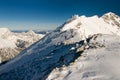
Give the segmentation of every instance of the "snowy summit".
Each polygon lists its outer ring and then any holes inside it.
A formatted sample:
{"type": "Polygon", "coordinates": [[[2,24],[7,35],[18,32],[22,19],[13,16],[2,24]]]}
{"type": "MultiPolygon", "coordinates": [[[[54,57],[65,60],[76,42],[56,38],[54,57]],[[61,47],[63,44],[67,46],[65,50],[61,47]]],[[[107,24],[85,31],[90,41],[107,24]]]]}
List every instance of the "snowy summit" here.
{"type": "Polygon", "coordinates": [[[120,17],[111,12],[106,14],[101,17],[95,16],[90,17],[82,16],[77,16],[79,15],[72,16],[72,18],[67,20],[64,24],[52,32],[48,34],[40,40],[32,45],[28,48],[23,51],[17,56],[13,59],[7,63],[1,66],[0,67],[0,80],[5,80],[9,79],[14,80],[18,79],[19,80],[120,80],[119,73],[120,75],[120,68],[119,70],[120,64],[119,66],[120,56],[120,17]]]}

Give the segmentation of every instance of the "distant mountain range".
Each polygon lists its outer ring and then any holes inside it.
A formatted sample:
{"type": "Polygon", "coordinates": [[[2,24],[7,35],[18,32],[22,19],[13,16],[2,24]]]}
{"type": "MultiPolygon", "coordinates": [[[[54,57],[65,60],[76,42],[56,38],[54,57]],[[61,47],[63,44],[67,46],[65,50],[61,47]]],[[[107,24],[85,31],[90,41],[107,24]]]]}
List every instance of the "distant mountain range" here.
{"type": "Polygon", "coordinates": [[[120,17],[115,14],[111,12],[105,14],[101,17],[95,16],[90,17],[74,15],[72,18],[68,19],[65,23],[53,31],[46,35],[41,39],[26,49],[24,50],[17,56],[4,65],[0,66],[0,80],[9,80],[7,79],[16,80],[119,80],[120,78],[119,74],[120,74],[119,64],[120,58],[120,17]]]}
{"type": "MultiPolygon", "coordinates": [[[[47,30],[43,31],[39,30],[31,30],[33,31],[37,34],[43,34],[44,35],[50,32],[52,32],[52,30],[47,30]]],[[[18,33],[27,32],[30,30],[12,30],[12,32],[18,33]]]]}
{"type": "Polygon", "coordinates": [[[29,46],[33,43],[40,39],[45,35],[41,34],[37,34],[35,33],[31,30],[27,32],[18,33],[12,32],[7,28],[0,28],[0,59],[1,63],[4,62],[5,62],[13,58],[17,55],[18,55],[18,53],[29,46]]]}

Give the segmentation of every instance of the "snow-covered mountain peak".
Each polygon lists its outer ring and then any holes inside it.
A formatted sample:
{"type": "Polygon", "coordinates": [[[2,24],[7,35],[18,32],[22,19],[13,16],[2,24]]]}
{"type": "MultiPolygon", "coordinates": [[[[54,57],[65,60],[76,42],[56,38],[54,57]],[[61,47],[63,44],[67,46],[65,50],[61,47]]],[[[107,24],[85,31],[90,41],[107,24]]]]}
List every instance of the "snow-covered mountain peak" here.
{"type": "Polygon", "coordinates": [[[102,16],[106,15],[111,16],[118,16],[116,14],[112,12],[109,12],[105,14],[102,16]]]}
{"type": "Polygon", "coordinates": [[[79,18],[79,15],[75,15],[77,14],[74,15],[69,19],[65,22],[68,23],[69,23],[79,18]]]}
{"type": "Polygon", "coordinates": [[[117,15],[111,12],[104,14],[102,17],[106,23],[107,23],[113,26],[117,26],[120,27],[120,17],[117,15]]]}
{"type": "Polygon", "coordinates": [[[33,30],[29,30],[27,33],[31,35],[36,35],[36,34],[33,30]]]}
{"type": "MultiPolygon", "coordinates": [[[[65,24],[58,28],[56,31],[58,31],[57,34],[58,32],[61,33],[56,39],[54,39],[57,43],[55,44],[60,43],[62,42],[60,41],[67,43],[65,42],[69,43],[78,42],[76,41],[84,40],[90,36],[94,35],[95,34],[111,34],[109,35],[115,34],[120,36],[120,31],[119,26],[120,22],[116,21],[117,20],[118,20],[116,16],[111,16],[116,19],[114,20],[108,20],[108,21],[110,24],[107,23],[103,16],[102,17],[98,17],[97,15],[89,17],[83,16],[74,15],[74,16],[67,21],[66,20],[65,24]],[[113,24],[114,22],[114,26],[113,24]]],[[[107,13],[107,15],[109,14],[113,14],[111,13],[107,13]]]]}
{"type": "Polygon", "coordinates": [[[14,57],[21,51],[29,46],[40,39],[45,35],[42,34],[37,34],[31,30],[27,32],[18,33],[12,32],[8,29],[6,28],[0,28],[0,57],[2,62],[6,61],[14,57]]]}
{"type": "Polygon", "coordinates": [[[10,33],[10,30],[7,28],[0,28],[0,37],[5,34],[8,33],[10,33]]]}
{"type": "Polygon", "coordinates": [[[120,47],[120,42],[119,38],[120,34],[120,30],[116,24],[116,26],[112,26],[111,24],[106,23],[104,19],[101,17],[96,16],[88,17],[75,16],[65,23],[65,24],[58,28],[54,31],[48,34],[43,38],[25,50],[20,53],[19,55],[9,62],[4,65],[0,66],[0,79],[3,80],[11,79],[28,80],[76,80],[80,79],[81,80],[89,80],[93,79],[98,80],[119,80],[120,78],[116,79],[116,75],[118,78],[120,73],[116,73],[117,70],[119,70],[119,63],[118,63],[120,59],[119,57],[120,47]],[[59,67],[63,67],[57,71],[53,69],[57,68],[55,67],[61,68],[59,67]],[[64,65],[68,65],[65,68],[64,65]],[[78,59],[76,58],[80,58],[80,60],[78,59]],[[108,74],[108,73],[112,73],[112,74],[108,74]],[[100,35],[97,34],[101,33],[100,34],[100,35]],[[76,64],[74,64],[75,61],[76,64]],[[113,75],[115,73],[117,74],[113,75]]]}
{"type": "Polygon", "coordinates": [[[78,17],[80,16],[76,14],[72,16],[71,20],[74,19],[80,18],[78,17]]]}
{"type": "MultiPolygon", "coordinates": [[[[100,33],[105,34],[115,34],[120,35],[120,30],[118,29],[120,22],[118,22],[119,19],[119,17],[117,16],[113,16],[111,15],[111,17],[109,17],[115,19],[114,21],[111,21],[115,23],[114,24],[113,26],[112,23],[110,24],[106,23],[105,19],[104,18],[105,15],[101,17],[99,17],[96,15],[97,16],[88,17],[82,16],[78,17],[80,16],[76,16],[72,18],[71,18],[69,22],[66,22],[66,25],[65,23],[61,29],[62,32],[67,30],[67,31],[72,29],[82,36],[84,35],[85,37],[89,37],[87,36],[100,33]],[[117,18],[118,18],[117,20],[116,18],[117,18]]],[[[113,13],[106,13],[108,14],[112,14],[113,13]]]]}

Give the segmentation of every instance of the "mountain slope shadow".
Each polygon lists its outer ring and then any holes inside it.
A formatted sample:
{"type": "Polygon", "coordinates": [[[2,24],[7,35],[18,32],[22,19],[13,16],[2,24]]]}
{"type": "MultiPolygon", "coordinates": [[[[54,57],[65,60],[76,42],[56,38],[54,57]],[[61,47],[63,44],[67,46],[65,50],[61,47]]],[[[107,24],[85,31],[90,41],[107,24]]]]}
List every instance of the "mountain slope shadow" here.
{"type": "MultiPolygon", "coordinates": [[[[80,44],[79,45],[80,48],[84,43],[84,41],[80,41],[79,43],[76,43],[67,45],[61,45],[57,46],[55,45],[45,48],[47,49],[40,52],[39,53],[43,53],[44,56],[40,56],[43,54],[40,55],[38,54],[36,58],[35,56],[35,58],[30,60],[19,66],[10,70],[10,71],[0,74],[0,80],[5,80],[9,79],[14,80],[46,80],[46,79],[52,70],[56,68],[57,66],[58,68],[63,66],[64,65],[68,66],[72,61],[73,63],[75,59],[80,56],[82,52],[78,53],[75,52],[77,51],[76,44],[80,44]],[[51,47],[54,47],[52,51],[51,48],[51,47]],[[75,49],[70,49],[73,47],[74,47],[75,49]]],[[[18,64],[20,62],[19,60],[18,64]]]]}

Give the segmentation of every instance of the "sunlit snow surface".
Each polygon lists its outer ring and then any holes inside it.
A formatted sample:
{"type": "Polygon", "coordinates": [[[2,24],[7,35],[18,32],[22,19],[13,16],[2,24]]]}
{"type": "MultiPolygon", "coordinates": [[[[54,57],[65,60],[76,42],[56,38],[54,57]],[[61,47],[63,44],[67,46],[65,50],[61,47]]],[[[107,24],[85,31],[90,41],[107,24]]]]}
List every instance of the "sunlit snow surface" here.
{"type": "Polygon", "coordinates": [[[120,79],[119,75],[120,69],[119,70],[120,64],[119,66],[120,56],[120,21],[119,23],[120,18],[114,14],[112,13],[108,13],[99,18],[99,17],[95,16],[91,17],[80,16],[80,17],[76,15],[74,16],[66,22],[63,25],[52,32],[48,34],[43,38],[25,50],[20,53],[19,55],[9,62],[7,64],[0,66],[0,78],[1,80],[5,80],[9,79],[14,80],[18,79],[19,80],[118,80],[120,79]],[[100,35],[95,35],[95,34],[99,34],[100,35]]]}
{"type": "Polygon", "coordinates": [[[52,72],[47,79],[48,80],[119,80],[120,78],[119,73],[120,75],[120,68],[119,70],[120,66],[119,62],[120,60],[120,40],[119,36],[103,35],[101,36],[97,36],[99,37],[95,40],[91,40],[90,43],[97,43],[95,42],[105,45],[105,47],[89,49],[84,51],[82,55],[82,57],[81,55],[78,59],[77,58],[75,62],[71,63],[71,65],[53,70],[52,72]]]}

